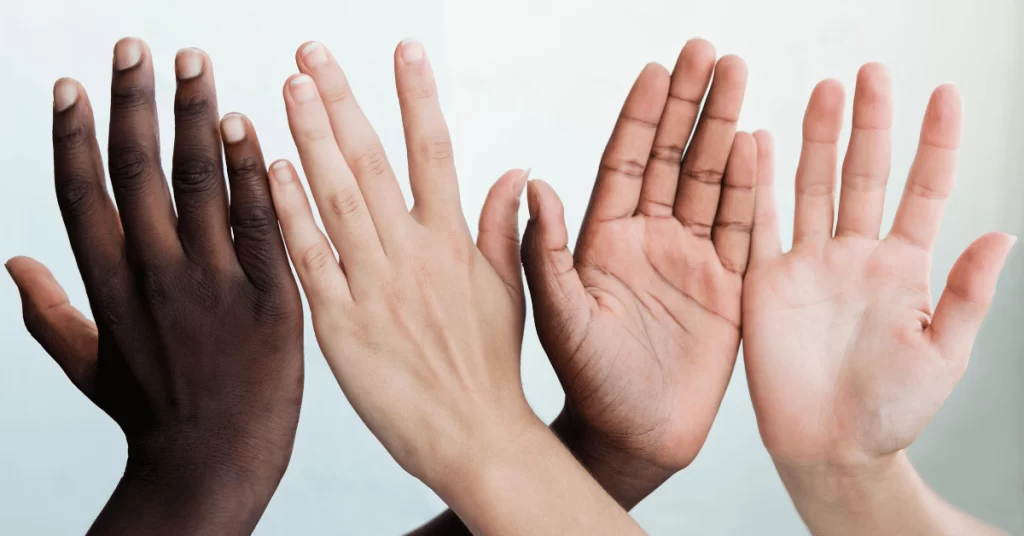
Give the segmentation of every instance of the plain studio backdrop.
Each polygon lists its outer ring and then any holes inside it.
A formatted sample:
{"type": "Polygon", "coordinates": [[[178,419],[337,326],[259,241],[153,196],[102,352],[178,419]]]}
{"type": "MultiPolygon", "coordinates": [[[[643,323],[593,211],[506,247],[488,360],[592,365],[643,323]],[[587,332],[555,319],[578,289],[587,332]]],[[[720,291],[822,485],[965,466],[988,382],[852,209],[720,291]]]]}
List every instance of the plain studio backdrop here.
{"type": "MultiPolygon", "coordinates": [[[[867,61],[882,61],[891,68],[895,96],[894,151],[883,233],[891,222],[914,151],[928,93],[941,82],[957,82],[964,96],[966,117],[958,182],[948,206],[931,277],[936,300],[952,262],[974,238],[991,229],[1021,234],[1024,196],[1020,96],[1022,44],[1016,37],[1024,16],[1015,0],[877,0],[849,2],[739,0],[710,2],[684,0],[479,2],[470,0],[177,2],[4,0],[1,19],[0,158],[5,179],[0,184],[0,256],[31,255],[48,264],[82,310],[88,305],[54,199],[50,138],[52,82],[60,76],[78,77],[90,93],[105,151],[111,50],[118,37],[134,34],[147,40],[155,54],[164,161],[170,163],[174,52],[189,45],[206,49],[215,63],[221,112],[244,111],[254,120],[268,159],[297,156],[286,125],[280,87],[294,69],[293,52],[305,40],[322,40],[336,53],[398,170],[406,164],[392,68],[392,49],[404,37],[421,39],[431,56],[454,139],[465,213],[474,225],[489,185],[509,167],[533,167],[534,176],[548,180],[564,199],[571,241],[575,239],[605,142],[634,77],[648,60],[671,66],[686,39],[699,35],[713,41],[720,54],[737,53],[749,62],[750,82],[740,128],[772,130],[776,138],[778,195],[785,243],[791,235],[792,183],[800,146],[802,114],[813,84],[829,76],[843,81],[850,100],[857,67],[867,61]]],[[[110,419],[81,395],[24,330],[15,285],[0,281],[0,533],[50,535],[84,533],[123,471],[124,438],[110,419]]],[[[953,503],[1012,532],[1024,534],[1024,380],[1022,319],[1024,256],[1016,252],[1004,272],[996,303],[979,337],[968,373],[910,454],[927,481],[953,503]]],[[[256,532],[261,535],[320,534],[397,534],[419,525],[444,507],[429,489],[403,472],[359,421],[337,386],[316,345],[307,316],[305,401],[291,465],[256,532]]],[[[652,534],[806,534],[760,440],[740,363],[709,438],[697,460],[632,511],[639,523],[652,534]]],[[[523,379],[529,400],[544,419],[552,419],[561,408],[563,393],[528,322],[523,355],[523,379]]]]}

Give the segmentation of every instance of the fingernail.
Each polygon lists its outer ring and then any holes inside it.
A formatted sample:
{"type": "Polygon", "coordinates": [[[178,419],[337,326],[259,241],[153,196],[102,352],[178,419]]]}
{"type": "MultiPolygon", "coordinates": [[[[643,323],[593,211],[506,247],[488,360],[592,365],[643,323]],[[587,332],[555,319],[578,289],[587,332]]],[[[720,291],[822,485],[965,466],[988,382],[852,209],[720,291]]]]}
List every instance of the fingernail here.
{"type": "Polygon", "coordinates": [[[291,181],[293,177],[290,166],[286,160],[279,160],[271,165],[270,174],[275,181],[283,183],[291,181]]]}
{"type": "Polygon", "coordinates": [[[402,42],[401,49],[402,58],[408,65],[419,61],[424,57],[424,51],[423,47],[419,42],[412,40],[406,40],[402,42]]]}
{"type": "Polygon", "coordinates": [[[310,67],[317,67],[326,64],[328,61],[328,54],[326,49],[320,42],[311,42],[304,47],[302,51],[303,62],[310,67]]]}
{"type": "Polygon", "coordinates": [[[225,116],[222,122],[222,135],[225,142],[233,144],[242,141],[245,137],[246,131],[243,116],[237,113],[230,113],[225,116]]]}
{"type": "Polygon", "coordinates": [[[535,181],[529,181],[527,189],[527,195],[529,218],[531,221],[536,220],[539,216],[539,206],[540,202],[535,181]]]}
{"type": "Polygon", "coordinates": [[[114,68],[119,71],[126,70],[135,66],[141,61],[142,53],[142,44],[138,39],[132,38],[121,39],[115,46],[114,55],[114,68]]]}
{"type": "Polygon", "coordinates": [[[1015,235],[1011,234],[1007,234],[1007,235],[1010,239],[1010,244],[1012,248],[1016,243],[1018,239],[1019,238],[1015,235]]]}
{"type": "Polygon", "coordinates": [[[177,79],[182,80],[188,80],[199,76],[203,72],[204,55],[199,49],[191,48],[178,50],[175,63],[177,79]]]}
{"type": "Polygon", "coordinates": [[[520,174],[512,184],[514,198],[518,201],[521,197],[525,187],[531,171],[531,169],[527,168],[520,174]]]}
{"type": "Polygon", "coordinates": [[[71,107],[77,102],[79,94],[77,84],[73,79],[63,78],[57,81],[53,89],[53,104],[55,112],[61,112],[71,107]]]}
{"type": "Polygon", "coordinates": [[[316,98],[316,88],[312,79],[308,75],[300,74],[291,80],[290,85],[291,92],[296,101],[301,102],[307,102],[316,98]]]}

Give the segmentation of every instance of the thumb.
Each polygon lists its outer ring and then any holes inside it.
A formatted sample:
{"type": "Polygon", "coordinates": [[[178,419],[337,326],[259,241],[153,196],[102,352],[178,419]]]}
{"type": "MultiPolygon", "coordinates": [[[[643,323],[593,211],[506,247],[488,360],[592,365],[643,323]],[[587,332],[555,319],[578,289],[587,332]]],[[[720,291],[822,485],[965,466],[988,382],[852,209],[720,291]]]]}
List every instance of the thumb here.
{"type": "Polygon", "coordinates": [[[954,361],[965,368],[975,339],[995,294],[998,278],[1016,238],[1002,233],[989,233],[978,239],[968,247],[955,263],[948,276],[947,283],[938,303],[930,328],[933,340],[937,344],[942,355],[948,360],[954,361]]]}
{"type": "Polygon", "coordinates": [[[493,185],[488,193],[480,215],[477,247],[509,288],[519,297],[524,293],[518,253],[519,247],[518,214],[520,199],[530,171],[515,169],[507,172],[493,185]]]}
{"type": "Polygon", "coordinates": [[[590,296],[586,291],[574,266],[574,259],[567,246],[568,236],[564,220],[564,210],[561,201],[549,184],[539,180],[530,180],[527,193],[530,218],[523,238],[522,261],[533,304],[535,323],[539,326],[557,326],[556,331],[571,339],[581,337],[577,327],[587,325],[590,320],[590,296]]]}
{"type": "Polygon", "coordinates": [[[19,290],[21,296],[24,321],[27,329],[32,336],[57,363],[73,383],[88,397],[92,398],[94,392],[98,345],[98,334],[96,325],[71,305],[64,290],[45,266],[28,257],[15,257],[6,262],[6,267],[19,290]]]}

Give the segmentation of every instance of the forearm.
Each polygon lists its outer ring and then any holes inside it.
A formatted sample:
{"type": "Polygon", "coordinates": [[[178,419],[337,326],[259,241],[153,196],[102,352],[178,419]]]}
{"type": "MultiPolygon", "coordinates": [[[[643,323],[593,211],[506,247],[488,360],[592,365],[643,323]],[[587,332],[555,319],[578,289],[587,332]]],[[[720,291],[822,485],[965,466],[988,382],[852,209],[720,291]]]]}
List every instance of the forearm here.
{"type": "MultiPolygon", "coordinates": [[[[567,407],[551,424],[549,428],[611,497],[627,510],[632,508],[670,477],[674,472],[650,464],[638,458],[606,445],[604,441],[592,437],[572,414],[567,407]]],[[[453,511],[447,510],[426,524],[410,533],[410,536],[449,535],[467,535],[471,533],[453,511]]]]}
{"type": "Polygon", "coordinates": [[[280,476],[261,476],[222,464],[179,462],[160,464],[138,463],[130,459],[124,474],[107,503],[87,533],[92,536],[135,534],[160,535],[190,535],[194,534],[245,535],[251,534],[263,513],[280,480],[280,476]]]}
{"type": "Polygon", "coordinates": [[[820,536],[838,536],[868,534],[933,535],[1000,535],[1004,533],[962,512],[944,500],[922,480],[903,450],[886,458],[855,469],[835,467],[792,467],[777,463],[777,468],[801,516],[813,534],[820,536]]]}
{"type": "Polygon", "coordinates": [[[432,529],[434,533],[515,534],[642,534],[641,530],[622,508],[599,486],[550,431],[546,430],[539,423],[535,429],[517,433],[514,443],[497,445],[482,449],[479,456],[471,456],[461,465],[446,472],[443,482],[428,483],[466,524],[446,526],[437,520],[417,533],[432,529]]]}

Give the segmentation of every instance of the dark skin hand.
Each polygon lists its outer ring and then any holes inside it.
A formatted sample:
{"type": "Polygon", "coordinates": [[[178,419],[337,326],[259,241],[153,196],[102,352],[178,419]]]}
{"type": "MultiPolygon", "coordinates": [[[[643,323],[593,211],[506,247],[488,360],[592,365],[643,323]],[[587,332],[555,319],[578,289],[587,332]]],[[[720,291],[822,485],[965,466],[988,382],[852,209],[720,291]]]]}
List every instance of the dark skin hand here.
{"type": "MultiPolygon", "coordinates": [[[[683,48],[672,75],[656,64],[646,67],[631,89],[605,152],[575,252],[569,252],[561,202],[549,185],[532,180],[527,191],[531,217],[523,239],[522,259],[531,293],[538,335],[566,392],[566,407],[550,427],[621,506],[630,509],[676,472],[690,465],[705,441],[731,375],[740,343],[741,289],[747,263],[754,210],[757,146],[753,136],[735,131],[748,76],[742,59],[726,56],[717,61],[714,48],[704,40],[692,40],[683,48]]],[[[467,534],[453,513],[446,512],[412,534],[467,534]]]]}
{"type": "Polygon", "coordinates": [[[67,295],[44,266],[26,257],[13,258],[6,264],[21,293],[26,327],[82,393],[114,419],[126,435],[128,454],[124,475],[88,534],[249,534],[254,529],[288,465],[299,415],[303,380],[301,303],[284,248],[269,191],[266,169],[251,122],[236,113],[219,120],[210,58],[198,50],[182,50],[176,59],[175,136],[172,178],[174,205],[161,169],[151,53],[143,42],[125,38],[115,46],[108,161],[116,207],[107,192],[90,104],[83,88],[73,80],[61,79],[54,88],[53,137],[56,193],[70,242],[85,285],[95,324],[68,303],[67,295]],[[226,161],[231,193],[230,207],[222,169],[226,161]]]}

